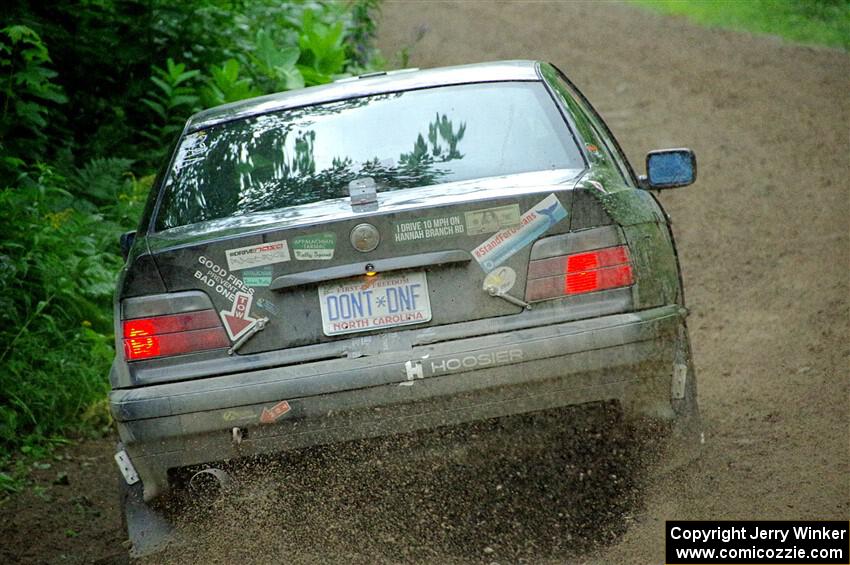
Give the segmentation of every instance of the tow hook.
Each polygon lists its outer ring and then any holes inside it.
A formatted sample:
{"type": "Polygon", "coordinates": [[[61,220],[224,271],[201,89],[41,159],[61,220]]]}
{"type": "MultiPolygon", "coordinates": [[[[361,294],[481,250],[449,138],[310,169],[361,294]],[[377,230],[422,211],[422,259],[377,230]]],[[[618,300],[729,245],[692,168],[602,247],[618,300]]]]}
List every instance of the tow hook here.
{"type": "Polygon", "coordinates": [[[527,310],[531,310],[532,306],[531,304],[513,296],[504,292],[499,291],[496,287],[488,287],[487,291],[490,296],[500,298],[512,304],[523,307],[527,310]]]}
{"type": "Polygon", "coordinates": [[[270,319],[264,317],[257,320],[255,324],[241,337],[227,350],[228,355],[232,355],[238,351],[242,346],[258,332],[264,330],[270,319]]]}

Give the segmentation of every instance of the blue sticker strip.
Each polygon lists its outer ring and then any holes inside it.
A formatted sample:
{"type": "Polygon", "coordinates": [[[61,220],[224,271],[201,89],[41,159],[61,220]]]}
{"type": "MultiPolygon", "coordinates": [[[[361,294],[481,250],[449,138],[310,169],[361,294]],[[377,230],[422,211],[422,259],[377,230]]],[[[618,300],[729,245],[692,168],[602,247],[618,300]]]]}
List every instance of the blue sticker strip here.
{"type": "Polygon", "coordinates": [[[555,195],[551,194],[521,216],[519,226],[505,229],[495,234],[477,248],[472,251],[473,255],[483,269],[488,273],[522,249],[534,241],[553,226],[567,217],[567,212],[555,195]]]}

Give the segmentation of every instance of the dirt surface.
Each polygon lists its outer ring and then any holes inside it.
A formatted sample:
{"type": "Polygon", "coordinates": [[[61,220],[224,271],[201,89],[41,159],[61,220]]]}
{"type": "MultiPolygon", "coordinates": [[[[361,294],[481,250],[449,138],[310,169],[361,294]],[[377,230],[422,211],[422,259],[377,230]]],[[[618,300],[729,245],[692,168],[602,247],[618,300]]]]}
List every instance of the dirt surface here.
{"type": "MultiPolygon", "coordinates": [[[[663,526],[666,519],[848,519],[850,512],[848,425],[850,203],[848,187],[850,112],[850,56],[844,52],[788,45],[776,39],[695,27],[681,20],[608,3],[387,3],[383,9],[381,47],[388,58],[424,31],[409,64],[422,67],[511,58],[545,58],[564,70],[598,108],[639,170],[646,150],[689,145],[698,153],[699,179],[696,185],[660,196],[673,219],[684,273],[706,439],[702,458],[674,473],[658,474],[641,456],[644,451],[628,430],[598,422],[555,425],[538,415],[529,427],[505,422],[460,430],[449,447],[438,433],[406,438],[389,452],[378,445],[357,446],[342,454],[325,450],[297,458],[279,472],[285,477],[283,492],[258,478],[233,495],[226,507],[197,505],[198,519],[185,528],[198,542],[154,562],[409,561],[663,563],[663,526]]],[[[41,487],[13,497],[0,507],[0,562],[125,563],[109,440],[85,443],[37,474],[41,487]],[[52,484],[58,473],[67,473],[69,485],[52,484]]]]}

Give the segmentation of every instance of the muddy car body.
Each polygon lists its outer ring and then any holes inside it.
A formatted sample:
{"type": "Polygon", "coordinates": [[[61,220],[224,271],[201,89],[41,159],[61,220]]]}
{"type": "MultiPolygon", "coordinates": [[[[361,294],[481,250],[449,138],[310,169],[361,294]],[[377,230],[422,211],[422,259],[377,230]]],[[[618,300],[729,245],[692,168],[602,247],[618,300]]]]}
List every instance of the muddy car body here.
{"type": "Polygon", "coordinates": [[[189,120],[164,173],[156,182],[139,230],[125,240],[128,259],[115,296],[117,355],[111,374],[110,404],[121,439],[118,456],[135,511],[169,491],[174,470],[322,444],[571,405],[616,401],[627,415],[668,421],[693,420],[696,413],[695,386],[677,256],[666,215],[648,189],[688,185],[696,175],[693,154],[687,150],[654,151],[647,158],[648,178],[637,177],[602,120],[573,85],[550,64],[520,61],[384,74],[240,102],[202,112],[189,120]]]}

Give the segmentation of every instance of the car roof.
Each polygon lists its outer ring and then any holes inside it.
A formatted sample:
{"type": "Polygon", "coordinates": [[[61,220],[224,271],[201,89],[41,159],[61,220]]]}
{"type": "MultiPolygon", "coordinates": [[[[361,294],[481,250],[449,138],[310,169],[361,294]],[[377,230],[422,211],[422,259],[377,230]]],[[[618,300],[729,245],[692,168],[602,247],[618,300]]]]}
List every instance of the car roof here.
{"type": "Polygon", "coordinates": [[[536,69],[536,61],[514,60],[446,67],[423,70],[412,69],[369,74],[340,80],[334,83],[268,95],[210,108],[194,115],[187,122],[185,132],[192,132],[233,120],[281,110],[364,96],[439,86],[484,82],[519,81],[532,81],[540,79],[536,69]]]}

